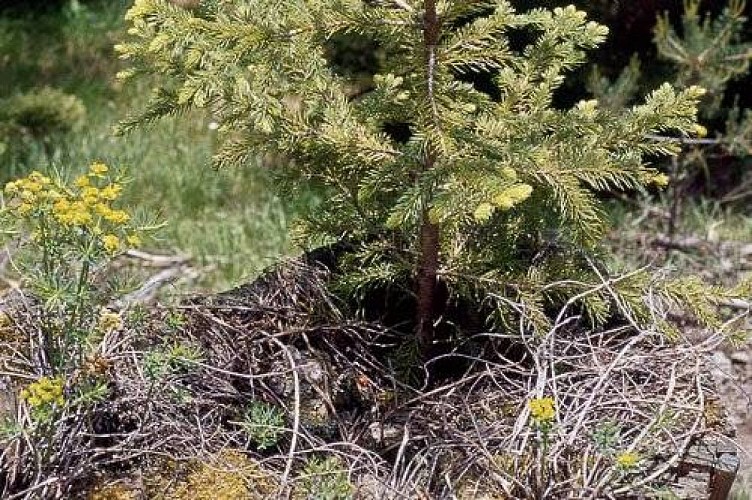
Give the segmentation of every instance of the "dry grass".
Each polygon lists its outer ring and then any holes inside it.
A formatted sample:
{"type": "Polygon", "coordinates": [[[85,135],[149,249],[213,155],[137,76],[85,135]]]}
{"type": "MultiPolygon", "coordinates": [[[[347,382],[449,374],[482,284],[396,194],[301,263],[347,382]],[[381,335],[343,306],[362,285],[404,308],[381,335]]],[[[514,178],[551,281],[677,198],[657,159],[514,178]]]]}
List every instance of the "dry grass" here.
{"type": "MultiPolygon", "coordinates": [[[[461,374],[420,388],[397,376],[404,337],[378,325],[361,322],[348,316],[326,290],[328,270],[294,260],[250,285],[218,296],[197,297],[174,309],[131,310],[127,327],[104,338],[96,351],[108,390],[106,397],[90,405],[69,405],[56,420],[52,434],[31,431],[29,409],[20,402],[15,418],[24,430],[3,442],[4,498],[21,498],[30,494],[46,498],[72,494],[98,473],[114,470],[159,471],[166,459],[176,463],[208,462],[223,450],[238,450],[273,482],[276,495],[296,495],[310,487],[349,491],[359,498],[415,498],[420,496],[474,498],[624,498],[666,491],[678,484],[677,465],[695,441],[725,432],[712,387],[705,383],[706,356],[721,339],[712,336],[695,345],[685,342],[669,343],[653,331],[636,329],[625,310],[625,322],[603,331],[585,332],[575,311],[561,310],[547,336],[532,337],[524,330],[480,334],[422,368],[431,372],[435,363],[465,366],[461,374]],[[286,421],[274,446],[260,450],[244,422],[244,411],[255,401],[281,409],[286,421]],[[552,396],[556,407],[555,419],[543,425],[530,416],[530,400],[552,396]],[[341,471],[311,469],[314,457],[330,457],[341,471]],[[635,464],[619,465],[619,455],[635,452],[635,464]],[[339,483],[311,480],[311,475],[340,478],[339,483]]],[[[33,305],[16,302],[4,306],[13,319],[14,340],[0,345],[2,376],[18,385],[40,374],[35,352],[35,314],[33,305]]],[[[189,473],[180,484],[191,489],[192,480],[189,473]]],[[[240,478],[237,485],[249,485],[251,480],[240,478]]],[[[69,379],[68,391],[77,390],[69,379]]]]}

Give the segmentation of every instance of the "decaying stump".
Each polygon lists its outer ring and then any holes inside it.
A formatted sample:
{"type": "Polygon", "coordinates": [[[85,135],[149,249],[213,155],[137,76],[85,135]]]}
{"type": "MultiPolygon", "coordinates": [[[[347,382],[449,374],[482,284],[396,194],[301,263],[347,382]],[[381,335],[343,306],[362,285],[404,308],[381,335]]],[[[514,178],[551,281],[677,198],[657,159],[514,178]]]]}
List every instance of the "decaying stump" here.
{"type": "Polygon", "coordinates": [[[689,449],[677,468],[677,481],[678,485],[673,491],[679,498],[688,500],[706,498],[710,500],[724,500],[728,498],[736,477],[740,464],[738,449],[731,440],[733,436],[733,429],[727,429],[726,435],[705,437],[699,440],[689,449]]]}

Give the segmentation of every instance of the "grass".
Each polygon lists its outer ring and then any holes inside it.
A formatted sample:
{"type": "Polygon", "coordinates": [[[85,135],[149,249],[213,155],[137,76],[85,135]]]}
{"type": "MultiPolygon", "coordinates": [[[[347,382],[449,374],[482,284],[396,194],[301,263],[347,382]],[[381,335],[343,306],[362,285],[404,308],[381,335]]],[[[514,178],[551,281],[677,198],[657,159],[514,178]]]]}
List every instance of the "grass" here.
{"type": "Polygon", "coordinates": [[[30,152],[25,158],[7,159],[0,173],[0,180],[5,181],[34,169],[46,171],[56,170],[72,176],[85,169],[91,161],[100,160],[124,170],[131,181],[124,202],[167,221],[167,225],[149,250],[189,253],[201,270],[200,282],[191,284],[191,289],[220,290],[244,281],[283,255],[293,250],[286,235],[288,221],[296,208],[285,204],[270,192],[270,174],[259,166],[220,171],[213,170],[208,166],[214,143],[214,133],[209,128],[210,116],[193,114],[162,121],[126,137],[112,137],[111,127],[131,110],[139,109],[148,86],[142,81],[137,87],[121,88],[113,78],[119,66],[111,47],[123,36],[123,15],[129,2],[122,0],[81,3],[72,0],[60,11],[34,17],[0,18],[0,71],[6,84],[0,91],[0,97],[42,86],[54,86],[81,97],[87,108],[86,123],[46,153],[41,147],[30,152]]]}
{"type": "Polygon", "coordinates": [[[609,239],[614,268],[629,269],[648,264],[653,265],[678,275],[698,275],[710,283],[731,286],[749,278],[749,266],[744,256],[736,255],[736,251],[752,243],[752,219],[744,206],[725,204],[715,200],[698,197],[689,197],[683,201],[674,239],[679,242],[687,242],[691,237],[702,242],[703,248],[691,246],[685,250],[671,249],[656,243],[658,235],[667,236],[670,207],[665,197],[660,196],[656,198],[635,198],[626,203],[622,201],[611,202],[607,205],[613,229],[609,239]]]}

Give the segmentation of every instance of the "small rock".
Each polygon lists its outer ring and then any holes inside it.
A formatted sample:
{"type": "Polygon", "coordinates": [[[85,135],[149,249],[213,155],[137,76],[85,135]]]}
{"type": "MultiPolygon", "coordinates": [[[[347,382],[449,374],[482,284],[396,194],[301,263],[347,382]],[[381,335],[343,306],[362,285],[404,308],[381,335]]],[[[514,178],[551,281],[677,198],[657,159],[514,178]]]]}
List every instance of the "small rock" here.
{"type": "Polygon", "coordinates": [[[393,425],[387,424],[382,424],[379,422],[374,422],[369,425],[369,430],[372,438],[377,444],[386,446],[398,443],[402,437],[403,429],[393,425]]]}

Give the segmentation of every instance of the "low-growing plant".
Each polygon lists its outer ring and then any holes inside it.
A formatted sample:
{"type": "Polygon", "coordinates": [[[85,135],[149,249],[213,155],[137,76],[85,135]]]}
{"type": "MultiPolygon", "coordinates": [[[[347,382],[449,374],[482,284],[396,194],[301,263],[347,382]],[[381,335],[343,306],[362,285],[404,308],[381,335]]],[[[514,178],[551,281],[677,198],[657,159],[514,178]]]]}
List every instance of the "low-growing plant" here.
{"type": "Polygon", "coordinates": [[[177,330],[181,328],[185,325],[185,319],[183,315],[179,312],[174,310],[169,310],[166,315],[164,321],[165,325],[169,328],[173,330],[177,330]]]}
{"type": "Polygon", "coordinates": [[[245,413],[243,421],[240,423],[248,437],[258,450],[262,451],[273,447],[277,445],[286,432],[285,423],[285,417],[282,411],[276,406],[260,401],[254,401],[245,413]]]}
{"type": "Polygon", "coordinates": [[[605,455],[613,455],[620,442],[622,430],[621,426],[611,420],[599,423],[593,432],[592,438],[599,452],[605,455]]]}
{"type": "Polygon", "coordinates": [[[202,362],[202,352],[200,347],[191,344],[183,343],[175,343],[157,347],[146,352],[143,359],[143,365],[146,376],[154,382],[166,376],[178,373],[190,371],[196,367],[196,363],[202,362]]]}
{"type": "Polygon", "coordinates": [[[3,417],[0,421],[0,443],[6,442],[20,437],[23,431],[23,427],[13,418],[9,417],[3,417]]]}
{"type": "Polygon", "coordinates": [[[121,206],[120,199],[125,183],[124,176],[112,173],[107,165],[95,161],[84,174],[69,182],[60,175],[49,176],[36,171],[5,185],[0,214],[0,229],[9,243],[10,269],[20,291],[5,303],[1,318],[3,331],[10,330],[14,335],[1,341],[12,348],[0,351],[0,359],[13,387],[18,387],[18,418],[10,414],[7,429],[19,429],[18,433],[4,433],[3,439],[18,440],[22,435],[24,444],[20,445],[16,473],[11,473],[5,461],[0,471],[0,495],[17,489],[47,497],[45,482],[40,487],[39,480],[78,457],[70,457],[71,448],[90,438],[83,435],[96,432],[95,408],[111,396],[112,380],[111,350],[126,327],[125,315],[113,306],[126,290],[117,287],[112,275],[119,272],[112,264],[122,252],[140,245],[146,227],[121,206]]]}
{"type": "Polygon", "coordinates": [[[347,472],[338,458],[331,456],[323,457],[313,456],[306,463],[301,473],[299,489],[295,493],[301,493],[303,498],[313,498],[321,500],[346,500],[353,497],[354,489],[347,472]]]}
{"type": "Polygon", "coordinates": [[[66,403],[66,399],[63,394],[65,381],[62,377],[42,377],[37,380],[29,384],[21,390],[20,395],[21,400],[27,404],[31,412],[32,420],[36,423],[41,423],[45,424],[50,423],[56,412],[63,409],[66,403]]]}

